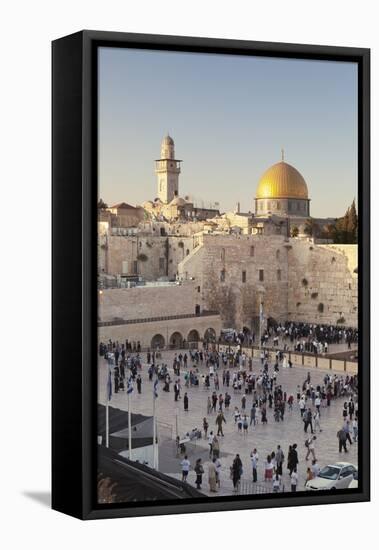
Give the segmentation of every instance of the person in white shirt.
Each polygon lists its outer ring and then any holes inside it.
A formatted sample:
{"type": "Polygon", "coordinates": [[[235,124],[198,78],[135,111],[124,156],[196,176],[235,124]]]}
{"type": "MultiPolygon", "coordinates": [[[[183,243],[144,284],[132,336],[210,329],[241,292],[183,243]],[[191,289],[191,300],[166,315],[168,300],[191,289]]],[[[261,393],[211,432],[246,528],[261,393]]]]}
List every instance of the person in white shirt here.
{"type": "Polygon", "coordinates": [[[253,477],[253,482],[257,482],[257,466],[259,457],[256,449],[255,447],[250,456],[251,456],[252,473],[253,477]]]}
{"type": "Polygon", "coordinates": [[[190,468],[190,462],[187,455],[186,454],[184,458],[181,462],[182,470],[182,481],[185,482],[186,482],[187,478],[190,468]]]}
{"type": "Polygon", "coordinates": [[[221,462],[219,458],[216,458],[215,464],[216,470],[216,482],[218,487],[220,488],[220,478],[222,466],[221,462]]]}
{"type": "Polygon", "coordinates": [[[308,445],[307,444],[308,451],[306,456],[306,460],[308,460],[311,453],[313,460],[316,460],[315,451],[315,443],[316,437],[314,434],[314,436],[308,439],[307,441],[308,445]]]}
{"type": "Polygon", "coordinates": [[[296,492],[297,488],[298,480],[298,475],[296,469],[292,472],[291,477],[291,490],[292,492],[296,492]]]}
{"type": "Polygon", "coordinates": [[[318,412],[320,411],[321,401],[320,395],[317,392],[315,399],[315,406],[318,412]]]}
{"type": "Polygon", "coordinates": [[[277,472],[274,476],[273,481],[273,491],[274,493],[278,493],[280,491],[281,483],[281,477],[277,472]]]}
{"type": "Polygon", "coordinates": [[[302,418],[305,408],[305,400],[304,396],[302,396],[299,402],[299,407],[301,416],[302,418]]]}
{"type": "Polygon", "coordinates": [[[312,462],[311,471],[314,479],[315,478],[318,476],[318,475],[320,471],[320,468],[318,464],[316,459],[315,458],[312,462]]]}
{"type": "Polygon", "coordinates": [[[320,423],[320,415],[319,411],[315,411],[314,416],[313,414],[314,426],[314,432],[318,431],[317,430],[318,427],[319,431],[319,432],[323,432],[322,431],[320,423]]]}

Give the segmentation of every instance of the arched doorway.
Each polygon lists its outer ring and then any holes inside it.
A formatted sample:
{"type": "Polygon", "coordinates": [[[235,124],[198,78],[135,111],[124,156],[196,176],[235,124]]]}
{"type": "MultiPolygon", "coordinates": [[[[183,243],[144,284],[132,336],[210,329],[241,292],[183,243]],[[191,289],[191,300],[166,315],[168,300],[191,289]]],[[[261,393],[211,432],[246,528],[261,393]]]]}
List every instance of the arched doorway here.
{"type": "Polygon", "coordinates": [[[207,342],[216,342],[216,333],[214,329],[213,328],[209,328],[205,331],[204,336],[204,340],[207,342]]]}
{"type": "Polygon", "coordinates": [[[193,342],[197,342],[200,340],[200,336],[198,331],[194,329],[190,331],[188,335],[187,340],[189,343],[193,342]]]}
{"type": "Polygon", "coordinates": [[[160,349],[164,349],[165,345],[165,341],[164,337],[160,334],[157,334],[152,338],[151,343],[151,347],[153,350],[160,349]]]}
{"type": "Polygon", "coordinates": [[[177,349],[182,348],[183,344],[183,337],[181,333],[179,332],[175,332],[171,335],[170,340],[170,348],[175,349],[177,349]]]}

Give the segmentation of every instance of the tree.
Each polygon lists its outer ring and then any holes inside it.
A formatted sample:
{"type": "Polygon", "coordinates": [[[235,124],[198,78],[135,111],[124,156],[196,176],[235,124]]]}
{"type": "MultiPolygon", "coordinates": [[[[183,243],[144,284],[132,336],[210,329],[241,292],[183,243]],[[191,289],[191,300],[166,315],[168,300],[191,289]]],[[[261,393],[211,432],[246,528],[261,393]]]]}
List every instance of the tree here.
{"type": "Polygon", "coordinates": [[[354,199],[350,208],[348,211],[347,222],[347,228],[348,238],[351,243],[356,243],[357,241],[358,223],[358,218],[356,210],[355,201],[355,199],[354,199]]]}
{"type": "Polygon", "coordinates": [[[304,233],[310,236],[311,237],[318,237],[320,233],[320,228],[318,224],[311,218],[306,221],[306,222],[304,226],[304,233]]]}
{"type": "Polygon", "coordinates": [[[338,244],[356,244],[358,235],[358,218],[354,199],[350,207],[346,211],[344,216],[336,220],[333,230],[331,231],[333,235],[333,241],[338,244]]]}
{"type": "Polygon", "coordinates": [[[108,205],[100,198],[98,202],[97,207],[98,209],[103,210],[108,208],[108,205]]]}

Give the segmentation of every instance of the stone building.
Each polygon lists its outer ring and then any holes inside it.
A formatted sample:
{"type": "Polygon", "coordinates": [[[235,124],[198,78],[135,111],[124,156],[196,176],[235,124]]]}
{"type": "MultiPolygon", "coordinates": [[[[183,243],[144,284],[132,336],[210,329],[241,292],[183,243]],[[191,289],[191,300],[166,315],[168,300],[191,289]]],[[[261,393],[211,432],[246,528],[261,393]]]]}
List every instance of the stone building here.
{"type": "Polygon", "coordinates": [[[166,135],[161,144],[161,158],[156,161],[157,197],[137,208],[123,202],[99,211],[98,250],[99,286],[101,293],[99,313],[101,337],[135,340],[145,347],[177,346],[186,341],[194,342],[210,335],[214,338],[219,334],[221,327],[258,330],[259,303],[263,303],[265,319],[358,326],[357,245],[321,245],[305,234],[304,228],[310,219],[310,201],[307,185],[302,175],[284,159],[267,170],[258,183],[253,212],[241,213],[238,205],[235,211],[222,214],[216,209],[197,208],[191,200],[179,196],[180,160],[176,159],[173,139],[166,135]],[[294,226],[299,230],[297,239],[290,237],[294,226]]]}

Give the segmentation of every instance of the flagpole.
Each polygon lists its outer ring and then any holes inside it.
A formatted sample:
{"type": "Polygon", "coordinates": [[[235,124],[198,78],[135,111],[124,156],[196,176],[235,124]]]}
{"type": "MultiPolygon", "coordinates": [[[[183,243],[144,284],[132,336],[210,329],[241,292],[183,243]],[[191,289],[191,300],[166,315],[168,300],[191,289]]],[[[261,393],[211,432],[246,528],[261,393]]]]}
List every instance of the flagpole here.
{"type": "Polygon", "coordinates": [[[109,404],[112,394],[112,382],[111,367],[109,362],[108,365],[108,371],[106,391],[106,444],[106,448],[109,448],[109,404]]]}
{"type": "Polygon", "coordinates": [[[157,462],[156,441],[156,417],[155,415],[156,407],[155,403],[156,399],[155,394],[153,391],[153,468],[157,470],[157,462]]]}
{"type": "Polygon", "coordinates": [[[132,460],[132,435],[131,416],[130,397],[130,393],[132,392],[128,392],[128,438],[129,456],[129,460],[132,460]]]}
{"type": "Polygon", "coordinates": [[[109,448],[109,401],[107,397],[106,406],[106,447],[109,448]]]}

